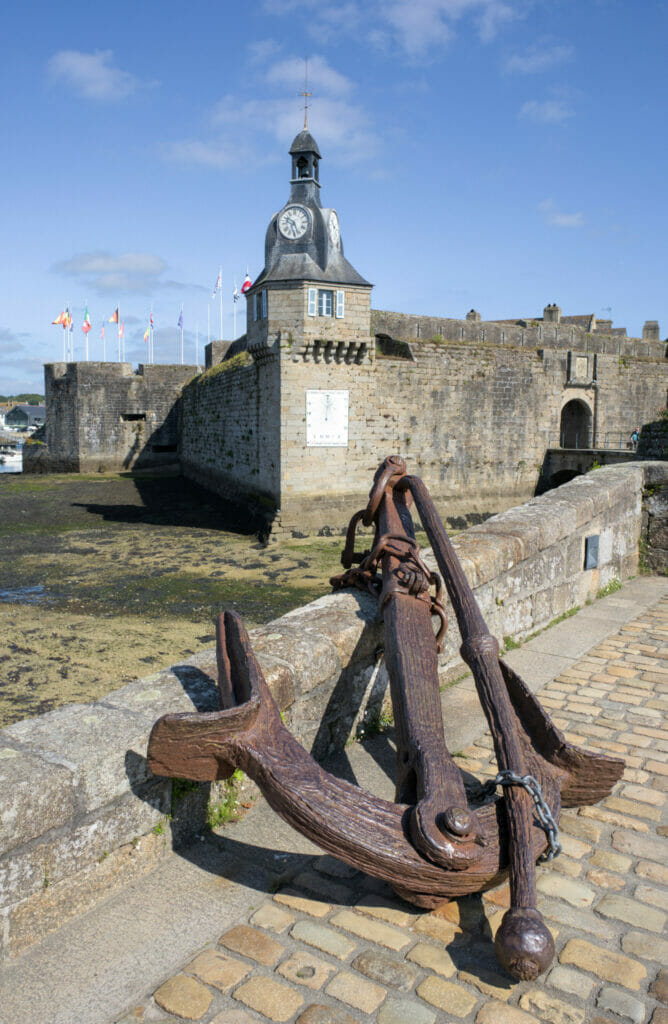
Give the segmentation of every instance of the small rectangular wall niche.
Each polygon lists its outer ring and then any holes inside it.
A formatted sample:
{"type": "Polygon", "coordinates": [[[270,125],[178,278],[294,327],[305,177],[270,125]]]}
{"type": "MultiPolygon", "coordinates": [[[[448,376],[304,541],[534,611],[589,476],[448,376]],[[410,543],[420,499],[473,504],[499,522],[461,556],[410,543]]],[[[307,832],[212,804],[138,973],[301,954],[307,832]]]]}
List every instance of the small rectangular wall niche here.
{"type": "Polygon", "coordinates": [[[599,535],[593,535],[585,538],[585,544],[584,567],[585,570],[597,568],[599,556],[599,535]]]}
{"type": "Polygon", "coordinates": [[[146,412],[141,413],[121,413],[120,416],[121,422],[146,421],[146,412]]]}

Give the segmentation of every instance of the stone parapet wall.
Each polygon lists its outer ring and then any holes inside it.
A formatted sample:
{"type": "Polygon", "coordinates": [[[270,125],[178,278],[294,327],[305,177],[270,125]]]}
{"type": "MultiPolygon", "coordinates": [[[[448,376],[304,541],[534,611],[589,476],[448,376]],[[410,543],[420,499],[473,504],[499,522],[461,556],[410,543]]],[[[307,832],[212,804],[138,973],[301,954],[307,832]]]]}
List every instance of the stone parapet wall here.
{"type": "Polygon", "coordinates": [[[371,333],[418,344],[422,341],[438,339],[454,342],[465,342],[535,348],[542,347],[588,353],[609,354],[628,358],[665,359],[668,352],[668,345],[665,341],[631,338],[601,331],[588,332],[578,325],[566,323],[546,323],[527,321],[526,328],[516,324],[414,315],[371,309],[371,333]]]}
{"type": "MultiPolygon", "coordinates": [[[[151,777],[145,757],[150,728],[160,714],[216,708],[215,653],[210,650],[113,692],[95,703],[70,705],[0,730],[0,952],[13,955],[154,865],[173,844],[183,843],[202,827],[209,786],[201,786],[178,799],[169,780],[151,777]]],[[[466,531],[454,543],[491,631],[499,638],[525,636],[596,595],[610,581],[627,577],[637,571],[639,538],[649,519],[642,498],[647,491],[650,499],[668,487],[668,463],[648,462],[602,468],[466,531]],[[599,536],[599,568],[583,570],[585,537],[599,536]]],[[[270,687],[294,734],[319,757],[342,747],[365,716],[372,715],[384,698],[387,680],[382,662],[383,634],[375,599],[363,592],[347,591],[324,597],[251,632],[251,638],[270,687]]],[[[439,666],[444,682],[461,673],[458,636],[452,613],[439,666]]],[[[658,551],[666,535],[666,506],[651,511],[658,551]]],[[[466,681],[447,693],[451,702],[473,684],[466,681]]]]}

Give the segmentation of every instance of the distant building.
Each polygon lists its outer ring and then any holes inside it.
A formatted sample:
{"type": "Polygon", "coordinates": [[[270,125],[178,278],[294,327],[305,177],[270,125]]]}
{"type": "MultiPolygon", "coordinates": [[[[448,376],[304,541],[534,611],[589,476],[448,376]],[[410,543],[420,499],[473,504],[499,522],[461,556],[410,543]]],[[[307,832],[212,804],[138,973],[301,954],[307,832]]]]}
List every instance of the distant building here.
{"type": "Polygon", "coordinates": [[[46,417],[46,409],[45,405],[39,405],[17,404],[5,415],[5,425],[10,428],[16,430],[27,430],[44,425],[46,417]]]}

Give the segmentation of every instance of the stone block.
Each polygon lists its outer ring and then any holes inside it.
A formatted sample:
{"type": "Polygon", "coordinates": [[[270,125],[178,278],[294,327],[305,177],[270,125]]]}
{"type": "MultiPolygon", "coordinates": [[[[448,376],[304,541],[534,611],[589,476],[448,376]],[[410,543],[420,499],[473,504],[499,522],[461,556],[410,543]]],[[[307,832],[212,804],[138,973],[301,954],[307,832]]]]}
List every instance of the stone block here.
{"type": "Polygon", "coordinates": [[[85,812],[101,807],[127,793],[128,789],[140,786],[148,781],[150,775],[145,758],[148,735],[154,718],[96,704],[71,704],[35,718],[24,720],[6,728],[5,735],[23,746],[28,747],[51,765],[56,772],[61,768],[69,769],[74,778],[78,807],[85,812]]]}
{"type": "Polygon", "coordinates": [[[371,1014],[378,1008],[385,998],[386,991],[383,987],[361,978],[351,972],[340,972],[330,981],[325,990],[327,994],[341,1001],[366,1014],[371,1014]]]}
{"type": "Polygon", "coordinates": [[[630,1020],[634,1024],[642,1024],[645,1020],[646,1008],[642,1002],[628,993],[610,986],[604,986],[598,996],[596,1005],[602,1009],[607,1010],[626,1020],[630,1020]]]}
{"type": "Polygon", "coordinates": [[[255,977],[239,986],[234,992],[234,998],[238,1000],[270,1020],[276,1022],[287,1022],[304,1003],[302,995],[293,987],[277,981],[270,977],[255,977]]]}
{"type": "Polygon", "coordinates": [[[0,790],[2,794],[0,805],[0,854],[13,849],[67,822],[75,813],[74,773],[69,765],[56,765],[41,757],[12,747],[2,743],[0,747],[0,790]]]}
{"type": "Polygon", "coordinates": [[[199,1020],[208,1009],[213,997],[206,987],[193,978],[180,974],[168,980],[153,994],[157,1004],[169,1013],[174,1014],[186,1020],[199,1020]]]}
{"type": "Polygon", "coordinates": [[[641,964],[617,952],[600,947],[582,939],[569,939],[559,957],[560,963],[573,965],[589,972],[603,980],[614,982],[632,990],[639,990],[647,974],[646,968],[641,964]]]}
{"type": "Polygon", "coordinates": [[[26,846],[22,846],[0,858],[0,907],[13,904],[42,889],[74,875],[87,866],[105,859],[112,851],[145,835],[164,820],[164,815],[169,813],[171,788],[169,782],[156,780],[144,787],[144,799],[140,800],[130,793],[108,806],[58,830],[45,832],[43,836],[26,846]]]}
{"type": "Polygon", "coordinates": [[[291,935],[297,940],[312,946],[317,949],[341,960],[345,960],[355,949],[357,944],[341,933],[327,926],[308,921],[298,921],[291,930],[291,935]]]}
{"type": "Polygon", "coordinates": [[[477,1003],[477,998],[461,986],[451,982],[445,981],[434,975],[430,975],[419,984],[417,988],[418,995],[427,1002],[452,1017],[461,1018],[467,1017],[477,1003]]]}
{"type": "Polygon", "coordinates": [[[274,966],[284,953],[284,948],[281,944],[264,933],[245,925],[238,925],[224,933],[219,939],[219,943],[231,951],[238,953],[266,966],[274,966]]]}
{"type": "Polygon", "coordinates": [[[307,951],[298,951],[279,965],[278,972],[288,980],[314,990],[320,989],[331,976],[336,968],[322,959],[311,954],[307,951]]]}
{"type": "Polygon", "coordinates": [[[47,877],[42,889],[5,912],[8,932],[7,951],[14,956],[60,927],[69,920],[83,913],[99,901],[129,884],[136,878],[153,869],[166,851],[166,836],[149,834],[139,840],[113,851],[106,857],[63,879],[53,886],[47,877]]]}
{"type": "Polygon", "coordinates": [[[372,980],[382,985],[387,986],[406,992],[410,991],[417,975],[411,967],[384,954],[369,950],[357,956],[352,963],[352,967],[372,980]]]}
{"type": "Polygon", "coordinates": [[[334,915],[331,919],[331,923],[364,939],[397,951],[402,949],[409,944],[411,940],[409,935],[391,925],[372,920],[348,910],[343,910],[334,915]]]}

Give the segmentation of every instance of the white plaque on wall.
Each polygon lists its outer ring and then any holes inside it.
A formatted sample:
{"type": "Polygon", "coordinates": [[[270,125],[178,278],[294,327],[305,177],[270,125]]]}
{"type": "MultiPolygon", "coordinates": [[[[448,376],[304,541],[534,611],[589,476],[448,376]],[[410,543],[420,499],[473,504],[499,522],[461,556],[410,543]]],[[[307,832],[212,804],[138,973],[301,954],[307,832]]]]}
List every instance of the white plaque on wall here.
{"type": "Polygon", "coordinates": [[[306,446],[325,446],[348,447],[348,426],[349,390],[306,390],[306,446]]]}

